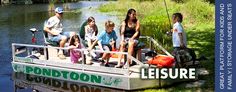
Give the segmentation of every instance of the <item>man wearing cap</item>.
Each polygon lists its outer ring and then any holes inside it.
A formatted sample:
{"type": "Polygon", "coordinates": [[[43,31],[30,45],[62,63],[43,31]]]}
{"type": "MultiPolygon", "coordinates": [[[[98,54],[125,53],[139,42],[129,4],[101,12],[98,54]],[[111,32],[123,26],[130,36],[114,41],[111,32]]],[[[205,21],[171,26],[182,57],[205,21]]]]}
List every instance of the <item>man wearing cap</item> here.
{"type": "MultiPolygon", "coordinates": [[[[63,14],[63,8],[59,7],[58,6],[55,10],[55,16],[50,17],[45,24],[44,28],[44,32],[45,30],[49,35],[49,40],[58,42],[60,47],[64,47],[65,44],[68,38],[73,37],[71,36],[75,35],[75,32],[63,32],[62,23],[62,19],[61,21],[63,14]]],[[[58,55],[59,58],[61,59],[65,59],[66,57],[64,55],[62,50],[59,50],[58,55]]]]}

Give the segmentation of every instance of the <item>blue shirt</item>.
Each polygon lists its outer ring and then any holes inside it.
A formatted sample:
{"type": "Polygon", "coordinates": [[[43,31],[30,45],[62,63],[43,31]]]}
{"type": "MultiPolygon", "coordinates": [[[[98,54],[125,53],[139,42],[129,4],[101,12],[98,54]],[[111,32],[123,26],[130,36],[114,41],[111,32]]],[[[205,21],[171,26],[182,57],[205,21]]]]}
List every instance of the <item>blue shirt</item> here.
{"type": "Polygon", "coordinates": [[[98,37],[98,41],[102,42],[100,43],[106,45],[110,44],[110,41],[113,39],[115,42],[117,38],[116,33],[114,30],[109,34],[105,31],[101,32],[98,37]]]}

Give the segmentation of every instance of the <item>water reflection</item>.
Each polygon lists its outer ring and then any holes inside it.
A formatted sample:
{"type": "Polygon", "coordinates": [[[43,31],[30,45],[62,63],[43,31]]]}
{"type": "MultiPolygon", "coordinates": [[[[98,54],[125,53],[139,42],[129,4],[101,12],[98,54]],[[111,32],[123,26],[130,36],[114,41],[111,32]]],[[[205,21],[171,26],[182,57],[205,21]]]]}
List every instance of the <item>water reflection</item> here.
{"type": "Polygon", "coordinates": [[[107,88],[96,86],[80,83],[78,83],[67,81],[60,80],[49,78],[38,76],[21,73],[18,73],[14,72],[12,76],[12,78],[14,81],[14,92],[18,92],[23,91],[28,89],[33,90],[39,92],[58,92],[126,92],[123,90],[107,88]]]}
{"type": "MultiPolygon", "coordinates": [[[[10,43],[14,42],[23,43],[30,43],[30,39],[29,39],[31,35],[28,30],[32,27],[34,27],[38,29],[42,29],[44,21],[48,19],[50,17],[54,15],[54,11],[48,11],[49,6],[51,5],[44,4],[40,4],[38,5],[16,5],[4,6],[0,6],[0,31],[5,34],[0,34],[0,40],[4,40],[3,41],[7,39],[9,43],[8,45],[10,46],[10,43]]],[[[90,16],[94,16],[95,18],[100,31],[104,31],[104,25],[105,21],[109,19],[113,21],[117,24],[117,28],[120,23],[119,23],[118,19],[114,16],[110,16],[99,13],[95,10],[93,9],[105,2],[81,2],[77,3],[59,4],[58,4],[54,7],[61,6],[66,6],[67,8],[65,14],[64,12],[63,22],[65,29],[65,31],[78,31],[81,24],[82,23],[90,16]],[[74,12],[72,11],[76,9],[81,9],[81,12],[74,12]]],[[[0,43],[3,44],[3,42],[0,43]]]]}

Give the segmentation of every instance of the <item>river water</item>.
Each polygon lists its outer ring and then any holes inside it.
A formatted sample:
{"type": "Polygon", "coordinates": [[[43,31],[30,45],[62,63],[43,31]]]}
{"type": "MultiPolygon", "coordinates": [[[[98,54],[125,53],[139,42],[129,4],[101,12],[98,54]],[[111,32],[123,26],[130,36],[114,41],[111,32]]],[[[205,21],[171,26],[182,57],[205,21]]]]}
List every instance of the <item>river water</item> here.
{"type": "MultiPolygon", "coordinates": [[[[30,81],[27,81],[26,75],[13,73],[11,62],[12,61],[11,46],[12,43],[24,43],[31,44],[31,32],[28,30],[33,27],[41,30],[43,26],[44,21],[54,14],[50,9],[50,5],[46,4],[37,4],[33,5],[16,5],[0,6],[0,44],[0,92],[14,92],[12,91],[20,92],[31,92],[38,85],[43,85],[43,83],[38,81],[34,82],[30,81]],[[17,77],[12,75],[19,75],[24,77],[17,77]],[[17,87],[20,85],[26,85],[22,87],[17,87]],[[26,84],[30,85],[32,86],[27,86],[26,84]]],[[[88,2],[85,1],[81,2],[73,3],[59,4],[55,4],[54,7],[60,6],[65,8],[65,12],[63,16],[64,31],[73,31],[78,32],[81,23],[85,21],[89,16],[93,16],[96,20],[96,25],[97,23],[100,32],[104,30],[104,24],[107,19],[112,20],[116,25],[115,29],[118,33],[117,29],[120,24],[120,20],[115,16],[108,15],[106,14],[100,13],[95,9],[100,5],[107,2],[88,2]]],[[[47,92],[53,88],[53,90],[61,89],[61,87],[55,87],[52,85],[46,85],[42,86],[39,86],[43,92],[47,92]]],[[[83,84],[81,88],[81,84],[76,84],[76,87],[82,89],[79,91],[83,91],[82,88],[83,86],[85,89],[83,90],[93,92],[88,90],[91,88],[95,89],[94,86],[88,85],[83,84]]],[[[43,44],[43,37],[39,31],[36,35],[37,39],[37,44],[43,44]]],[[[102,92],[105,90],[110,91],[115,90],[111,89],[103,88],[99,87],[95,87],[98,91],[102,92]]],[[[64,81],[60,81],[59,80],[60,84],[65,84],[64,81]]],[[[61,91],[66,91],[71,89],[65,89],[67,90],[62,89],[61,91]]],[[[66,85],[73,84],[74,83],[69,83],[66,85]]],[[[59,85],[62,86],[64,85],[59,85]]],[[[52,80],[53,83],[53,79],[52,80]]]]}

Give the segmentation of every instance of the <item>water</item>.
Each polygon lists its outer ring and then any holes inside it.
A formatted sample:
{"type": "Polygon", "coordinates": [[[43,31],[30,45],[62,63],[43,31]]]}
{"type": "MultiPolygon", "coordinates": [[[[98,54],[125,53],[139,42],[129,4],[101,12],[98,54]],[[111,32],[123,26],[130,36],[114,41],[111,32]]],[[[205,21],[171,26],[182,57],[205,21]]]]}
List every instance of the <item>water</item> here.
{"type": "Polygon", "coordinates": [[[82,83],[72,82],[68,81],[64,81],[56,79],[48,78],[39,76],[23,74],[24,73],[13,73],[13,77],[12,77],[14,81],[15,87],[13,89],[17,92],[22,92],[36,90],[40,92],[75,92],[115,92],[124,92],[124,90],[122,90],[107,88],[98,86],[90,85],[82,83]]]}
{"type": "MultiPolygon", "coordinates": [[[[23,89],[14,90],[14,80],[13,82],[14,77],[12,77],[13,71],[11,65],[12,58],[11,51],[11,44],[14,43],[31,43],[31,34],[29,30],[29,29],[33,27],[41,30],[43,26],[44,21],[50,17],[51,16],[53,16],[53,12],[47,10],[49,10],[50,9],[48,4],[39,4],[35,5],[18,5],[0,6],[0,42],[0,66],[1,64],[0,71],[0,91],[9,92],[17,91],[18,92],[30,92],[34,89],[30,87],[23,89]]],[[[60,6],[65,7],[67,12],[64,13],[63,23],[65,28],[63,29],[66,31],[73,31],[78,32],[81,23],[85,21],[89,16],[91,16],[95,17],[99,30],[99,32],[104,31],[104,24],[107,19],[114,21],[116,25],[115,29],[117,33],[118,33],[118,28],[120,24],[120,22],[117,18],[116,16],[111,16],[97,12],[95,8],[102,4],[107,2],[78,2],[78,3],[56,4],[55,7],[60,6]],[[75,9],[80,9],[80,12],[76,12],[75,9]]],[[[42,44],[43,42],[42,35],[39,31],[36,35],[37,39],[37,44],[42,44]]],[[[86,87],[90,87],[92,86],[86,85],[86,87]]],[[[48,88],[42,88],[45,90],[48,88]]]]}

